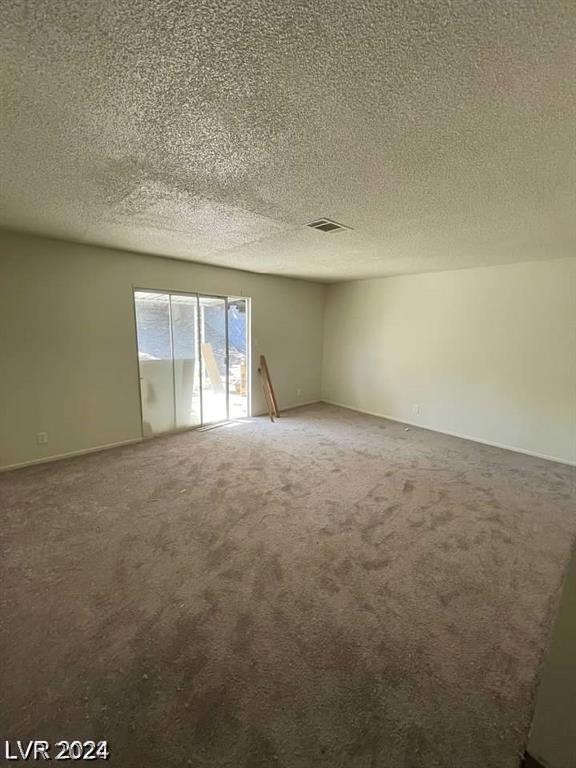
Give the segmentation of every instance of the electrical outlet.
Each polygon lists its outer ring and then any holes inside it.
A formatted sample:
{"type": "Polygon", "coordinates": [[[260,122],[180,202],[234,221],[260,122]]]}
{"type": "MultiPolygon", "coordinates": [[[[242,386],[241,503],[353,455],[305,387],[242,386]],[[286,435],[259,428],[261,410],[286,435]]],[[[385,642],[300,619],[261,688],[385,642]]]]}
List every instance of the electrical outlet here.
{"type": "Polygon", "coordinates": [[[296,392],[298,397],[302,396],[302,388],[297,388],[296,392]]]}
{"type": "Polygon", "coordinates": [[[414,404],[413,407],[413,411],[414,415],[420,415],[421,412],[421,408],[419,404],[414,404]]]}
{"type": "Polygon", "coordinates": [[[48,443],[48,433],[46,432],[38,432],[36,435],[36,441],[37,445],[44,445],[48,443]]]}

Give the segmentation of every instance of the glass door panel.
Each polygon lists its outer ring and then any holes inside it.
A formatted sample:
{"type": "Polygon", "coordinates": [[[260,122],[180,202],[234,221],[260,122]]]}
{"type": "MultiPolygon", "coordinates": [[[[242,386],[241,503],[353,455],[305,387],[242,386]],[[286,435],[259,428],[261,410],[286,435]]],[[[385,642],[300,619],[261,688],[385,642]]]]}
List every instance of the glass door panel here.
{"type": "Polygon", "coordinates": [[[145,436],[248,416],[249,364],[249,300],[191,294],[176,294],[139,290],[134,292],[141,396],[143,432],[145,436]]]}
{"type": "Polygon", "coordinates": [[[174,429],[174,393],[172,347],[170,312],[170,298],[168,294],[137,291],[135,295],[135,303],[142,411],[143,432],[144,436],[165,432],[174,429]]]}
{"type": "Polygon", "coordinates": [[[171,306],[174,377],[175,427],[180,428],[196,426],[201,424],[200,378],[198,344],[199,339],[197,318],[198,300],[196,296],[173,294],[170,296],[171,306]]]}
{"type": "Polygon", "coordinates": [[[202,403],[202,421],[206,424],[227,420],[228,416],[227,387],[227,333],[226,310],[227,300],[219,297],[199,296],[199,314],[202,364],[201,369],[202,403]]]}
{"type": "Polygon", "coordinates": [[[229,419],[248,417],[248,303],[246,299],[228,299],[228,306],[229,378],[229,419]]]}

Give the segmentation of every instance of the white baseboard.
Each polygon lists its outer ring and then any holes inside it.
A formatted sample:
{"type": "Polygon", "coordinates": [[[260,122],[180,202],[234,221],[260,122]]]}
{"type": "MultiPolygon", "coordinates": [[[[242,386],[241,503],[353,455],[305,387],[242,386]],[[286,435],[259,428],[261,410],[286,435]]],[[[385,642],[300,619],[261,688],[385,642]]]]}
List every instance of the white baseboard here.
{"type": "MultiPolygon", "coordinates": [[[[186,431],[193,431],[188,429],[169,433],[165,433],[144,438],[140,437],[127,440],[59,454],[39,458],[2,466],[0,466],[0,473],[8,471],[41,464],[48,463],[60,460],[93,453],[137,443],[160,437],[167,437],[176,434],[181,434],[186,431]]],[[[301,402],[281,407],[280,412],[318,403],[321,400],[310,400],[312,401],[301,402]]],[[[253,416],[261,416],[268,415],[266,410],[253,416]]]]}
{"type": "MultiPolygon", "coordinates": [[[[319,398],[314,400],[300,402],[283,406],[279,408],[280,413],[290,410],[310,405],[316,404],[322,402],[319,398]]],[[[267,416],[269,415],[267,410],[263,410],[252,414],[253,417],[267,416]]]]}
{"type": "Polygon", "coordinates": [[[317,399],[313,400],[291,404],[280,408],[280,412],[282,412],[302,407],[319,403],[321,400],[317,399]]]}
{"type": "Polygon", "coordinates": [[[432,431],[454,437],[490,446],[547,460],[571,466],[576,466],[576,461],[557,457],[521,448],[456,432],[448,431],[419,423],[402,419],[385,414],[354,407],[341,403],[324,399],[322,402],[349,410],[385,419],[417,428],[432,431]]]}
{"type": "Polygon", "coordinates": [[[139,437],[123,441],[101,445],[89,448],[43,457],[9,465],[0,466],[0,473],[7,471],[26,467],[41,464],[48,463],[78,456],[104,451],[110,449],[142,442],[143,438],[139,437]]]}
{"type": "MultiPolygon", "coordinates": [[[[567,465],[576,467],[576,461],[560,458],[497,442],[478,438],[461,433],[444,430],[410,421],[401,419],[385,414],[354,407],[334,401],[317,399],[283,406],[279,411],[282,412],[323,402],[330,405],[392,421],[470,441],[567,465]]],[[[0,473],[30,466],[47,463],[115,448],[142,442],[145,439],[140,437],[122,441],[35,459],[8,465],[0,466],[0,473]]],[[[268,415],[267,410],[252,415],[256,417],[268,415]]]]}

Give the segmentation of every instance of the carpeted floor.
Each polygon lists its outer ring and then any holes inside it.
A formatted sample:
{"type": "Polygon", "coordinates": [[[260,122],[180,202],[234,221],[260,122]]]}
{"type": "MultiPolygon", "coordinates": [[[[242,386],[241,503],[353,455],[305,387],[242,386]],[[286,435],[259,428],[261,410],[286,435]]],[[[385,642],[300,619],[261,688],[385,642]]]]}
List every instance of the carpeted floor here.
{"type": "Polygon", "coordinates": [[[0,475],[3,555],[2,559],[0,731],[2,738],[107,739],[113,765],[130,768],[195,766],[217,768],[513,768],[526,741],[536,683],[576,528],[576,469],[322,405],[289,412],[274,426],[262,418],[0,475]]]}

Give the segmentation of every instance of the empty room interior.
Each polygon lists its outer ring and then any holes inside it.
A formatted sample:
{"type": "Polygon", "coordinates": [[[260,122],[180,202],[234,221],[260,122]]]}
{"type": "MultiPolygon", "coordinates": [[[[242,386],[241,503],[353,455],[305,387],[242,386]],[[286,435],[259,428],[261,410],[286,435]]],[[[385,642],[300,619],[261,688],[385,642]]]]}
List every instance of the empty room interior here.
{"type": "Polygon", "coordinates": [[[362,3],[241,0],[6,0],[0,7],[0,761],[103,761],[125,768],[576,768],[576,15],[570,0],[368,0],[362,3]]]}

